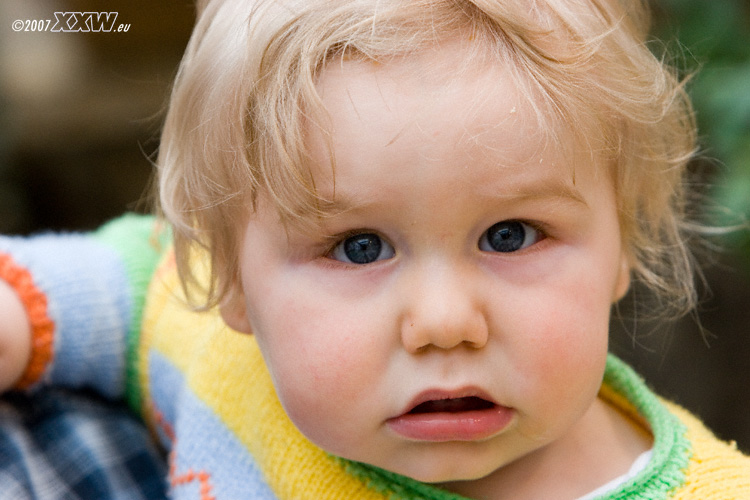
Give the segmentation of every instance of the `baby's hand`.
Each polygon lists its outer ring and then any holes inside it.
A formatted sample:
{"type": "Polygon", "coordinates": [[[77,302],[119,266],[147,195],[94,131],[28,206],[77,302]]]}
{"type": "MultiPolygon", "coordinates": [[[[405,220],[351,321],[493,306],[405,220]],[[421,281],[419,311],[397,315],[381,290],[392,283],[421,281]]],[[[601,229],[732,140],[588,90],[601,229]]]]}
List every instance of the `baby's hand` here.
{"type": "Polygon", "coordinates": [[[4,392],[13,387],[20,379],[28,363],[31,352],[31,329],[28,317],[20,299],[13,289],[4,281],[0,278],[0,392],[4,392]]]}

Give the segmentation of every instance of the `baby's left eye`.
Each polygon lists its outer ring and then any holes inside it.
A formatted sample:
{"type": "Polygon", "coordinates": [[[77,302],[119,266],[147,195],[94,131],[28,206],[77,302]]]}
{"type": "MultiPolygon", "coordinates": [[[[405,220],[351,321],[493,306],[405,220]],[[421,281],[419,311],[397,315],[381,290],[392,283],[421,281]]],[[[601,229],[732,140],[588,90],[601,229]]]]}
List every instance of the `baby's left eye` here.
{"type": "Polygon", "coordinates": [[[479,243],[479,247],[481,251],[508,253],[519,251],[532,245],[543,239],[542,233],[529,224],[516,220],[505,220],[497,223],[491,226],[481,237],[479,243]]]}

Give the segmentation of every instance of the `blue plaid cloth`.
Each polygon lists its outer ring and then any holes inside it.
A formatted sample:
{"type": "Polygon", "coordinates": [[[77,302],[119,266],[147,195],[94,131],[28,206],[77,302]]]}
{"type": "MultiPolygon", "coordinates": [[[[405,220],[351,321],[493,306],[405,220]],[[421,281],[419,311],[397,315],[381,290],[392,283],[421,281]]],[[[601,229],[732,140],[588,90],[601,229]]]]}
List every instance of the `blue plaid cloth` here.
{"type": "Polygon", "coordinates": [[[31,395],[10,393],[0,398],[0,499],[24,500],[97,499],[157,500],[166,498],[166,465],[163,457],[153,444],[146,429],[127,409],[93,395],[68,392],[58,389],[45,389],[31,395]]]}

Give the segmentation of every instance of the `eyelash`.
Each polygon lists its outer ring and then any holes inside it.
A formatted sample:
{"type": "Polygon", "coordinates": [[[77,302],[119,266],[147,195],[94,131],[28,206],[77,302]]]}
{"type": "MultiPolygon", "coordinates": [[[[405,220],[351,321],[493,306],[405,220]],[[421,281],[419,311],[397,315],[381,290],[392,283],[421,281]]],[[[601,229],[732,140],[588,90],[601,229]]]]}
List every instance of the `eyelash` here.
{"type": "Polygon", "coordinates": [[[378,236],[383,241],[392,246],[385,237],[381,235],[378,231],[366,228],[360,228],[346,231],[325,237],[326,243],[324,254],[326,258],[343,264],[350,265],[361,266],[361,264],[350,263],[339,261],[332,256],[335,250],[343,243],[349,239],[356,236],[372,234],[378,236]]]}
{"type": "MultiPolygon", "coordinates": [[[[375,263],[381,260],[388,260],[396,253],[395,249],[388,240],[377,231],[363,228],[342,232],[325,239],[332,242],[326,246],[324,253],[326,259],[340,264],[358,267],[375,263]],[[340,247],[353,237],[360,236],[364,239],[368,235],[376,236],[379,240],[376,252],[377,256],[374,260],[366,262],[353,262],[350,256],[346,255],[346,259],[334,256],[334,253],[347,250],[340,247]],[[381,244],[387,245],[385,252],[392,254],[384,259],[380,258],[382,249],[381,244]]],[[[520,252],[532,250],[541,242],[549,237],[549,233],[540,223],[517,219],[506,219],[493,224],[483,232],[476,246],[483,252],[499,254],[515,254],[520,252]],[[503,251],[493,247],[489,249],[483,248],[485,243],[493,246],[489,239],[489,232],[498,226],[511,226],[518,223],[523,229],[521,236],[523,240],[520,247],[503,251]],[[533,231],[533,241],[526,243],[528,228],[533,231]]],[[[363,246],[360,250],[367,252],[368,248],[363,246]]],[[[511,236],[514,231],[510,230],[511,236]]]]}
{"type": "MultiPolygon", "coordinates": [[[[482,234],[478,243],[480,250],[490,253],[505,253],[514,254],[534,247],[548,237],[548,233],[537,223],[516,219],[506,219],[493,224],[486,230],[482,234]],[[504,229],[506,235],[517,236],[519,228],[522,240],[518,248],[509,249],[504,251],[497,248],[482,248],[486,244],[492,246],[493,241],[490,241],[490,233],[493,229],[498,227],[504,229]],[[527,237],[532,237],[533,241],[527,243],[527,237]],[[515,225],[520,227],[516,227],[510,228],[515,225]],[[528,233],[531,229],[531,234],[528,233]]],[[[502,244],[508,240],[502,240],[494,243],[502,244]]]]}

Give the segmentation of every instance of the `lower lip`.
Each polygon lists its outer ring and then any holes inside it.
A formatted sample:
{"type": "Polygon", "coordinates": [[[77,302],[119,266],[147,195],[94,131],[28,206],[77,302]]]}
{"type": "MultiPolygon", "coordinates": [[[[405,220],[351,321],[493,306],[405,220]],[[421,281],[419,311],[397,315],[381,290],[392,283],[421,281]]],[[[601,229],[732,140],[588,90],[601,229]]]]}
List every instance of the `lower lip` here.
{"type": "Polygon", "coordinates": [[[511,423],[514,412],[510,409],[499,405],[489,409],[450,413],[446,412],[415,414],[405,414],[388,420],[387,425],[395,433],[410,440],[436,442],[459,441],[479,441],[487,439],[501,432],[511,423]]]}

